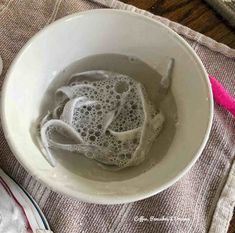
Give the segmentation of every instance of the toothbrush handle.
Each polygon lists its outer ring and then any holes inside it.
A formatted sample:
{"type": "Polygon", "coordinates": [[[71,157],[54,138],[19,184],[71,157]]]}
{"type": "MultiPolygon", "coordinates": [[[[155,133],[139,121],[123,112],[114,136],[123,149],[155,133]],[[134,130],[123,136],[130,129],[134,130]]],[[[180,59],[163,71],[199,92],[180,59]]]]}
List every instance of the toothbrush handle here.
{"type": "Polygon", "coordinates": [[[232,97],[228,92],[217,79],[210,75],[209,74],[209,78],[211,83],[214,99],[216,102],[218,104],[227,110],[234,116],[235,116],[235,98],[232,97]]]}

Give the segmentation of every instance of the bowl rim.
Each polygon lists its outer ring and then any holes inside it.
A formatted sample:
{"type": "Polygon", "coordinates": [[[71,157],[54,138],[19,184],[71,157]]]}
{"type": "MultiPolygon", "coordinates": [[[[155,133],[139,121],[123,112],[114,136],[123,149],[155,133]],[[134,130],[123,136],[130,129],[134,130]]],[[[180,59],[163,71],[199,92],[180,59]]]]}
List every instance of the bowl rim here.
{"type": "Polygon", "coordinates": [[[193,49],[183,38],[170,28],[162,23],[144,15],[129,11],[116,9],[93,9],[68,15],[57,20],[36,33],[33,37],[28,40],[15,57],[8,70],[2,87],[2,93],[0,111],[0,116],[2,123],[3,132],[7,142],[12,152],[16,158],[31,176],[35,178],[53,191],[63,194],[69,197],[89,203],[104,204],[119,204],[128,203],[148,198],[166,189],[175,183],[189,171],[201,154],[208,140],[212,125],[214,108],[213,95],[209,79],[205,68],[199,57],[193,49]],[[190,52],[202,73],[204,77],[205,85],[208,91],[209,114],[207,126],[204,137],[192,160],[172,179],[160,186],[139,192],[135,194],[127,194],[119,196],[117,195],[93,195],[85,193],[79,193],[68,189],[60,185],[56,185],[51,181],[40,176],[32,167],[25,165],[24,161],[21,158],[20,153],[17,149],[13,140],[9,136],[9,130],[5,113],[6,94],[8,85],[11,75],[16,63],[21,57],[25,50],[33,43],[34,39],[56,25],[75,18],[92,14],[104,14],[108,12],[114,14],[125,14],[133,17],[137,17],[141,18],[148,23],[153,23],[164,28],[171,34],[190,52]]]}

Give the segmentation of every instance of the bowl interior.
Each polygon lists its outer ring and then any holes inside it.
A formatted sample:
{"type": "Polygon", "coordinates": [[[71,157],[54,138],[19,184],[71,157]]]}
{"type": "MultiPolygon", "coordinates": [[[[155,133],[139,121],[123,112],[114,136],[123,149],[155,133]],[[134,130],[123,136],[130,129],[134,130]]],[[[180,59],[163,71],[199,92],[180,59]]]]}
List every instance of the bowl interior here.
{"type": "MultiPolygon", "coordinates": [[[[139,15],[122,11],[110,10],[95,10],[67,17],[54,23],[33,37],[21,51],[10,68],[3,90],[2,107],[2,117],[4,132],[12,150],[23,166],[39,179],[48,185],[53,189],[85,201],[100,203],[117,203],[133,201],[144,198],[160,191],[167,187],[180,177],[193,163],[199,155],[206,141],[211,124],[212,110],[212,103],[211,92],[205,71],[200,61],[186,42],[169,29],[161,24],[139,15]],[[42,155],[35,141],[35,135],[34,127],[45,105],[45,98],[51,100],[49,89],[51,85],[59,75],[63,74],[64,69],[73,63],[87,57],[101,54],[121,54],[139,58],[143,61],[156,69],[160,74],[164,72],[166,61],[171,57],[176,59],[171,90],[173,98],[167,99],[162,106],[169,119],[174,119],[175,110],[170,106],[175,103],[177,110],[177,125],[172,126],[151,150],[151,157],[155,157],[158,162],[146,167],[141,166],[127,170],[120,175],[105,172],[96,168],[89,161],[81,159],[74,167],[62,162],[55,168],[50,167],[42,155]]],[[[110,62],[99,62],[98,66],[87,62],[85,69],[111,66],[110,62]]],[[[124,65],[117,71],[122,72],[124,65]]],[[[69,74],[65,73],[64,77],[69,74]]]]}
{"type": "MultiPolygon", "coordinates": [[[[110,182],[111,181],[119,181],[129,179],[139,175],[148,170],[162,159],[167,152],[174,137],[177,123],[177,110],[173,95],[170,91],[166,97],[162,101],[158,91],[160,88],[161,75],[152,67],[135,57],[116,54],[100,54],[98,55],[88,56],[73,63],[61,71],[49,86],[42,100],[39,111],[42,116],[47,115],[48,109],[52,111],[55,107],[55,93],[57,89],[66,84],[73,74],[86,71],[95,70],[109,70],[113,72],[118,72],[129,76],[140,82],[145,86],[152,103],[154,103],[156,109],[160,108],[164,115],[165,119],[164,128],[161,132],[160,136],[153,142],[152,149],[146,156],[145,160],[139,166],[130,167],[119,172],[114,172],[102,169],[94,160],[87,159],[85,156],[79,156],[75,153],[71,153],[57,150],[53,150],[53,153],[60,165],[77,175],[93,180],[110,182]]],[[[31,125],[31,133],[34,139],[36,134],[35,130],[39,122],[37,121],[31,125]]],[[[37,140],[34,141],[37,145],[37,140]]],[[[39,117],[40,120],[43,117],[39,117]]]]}

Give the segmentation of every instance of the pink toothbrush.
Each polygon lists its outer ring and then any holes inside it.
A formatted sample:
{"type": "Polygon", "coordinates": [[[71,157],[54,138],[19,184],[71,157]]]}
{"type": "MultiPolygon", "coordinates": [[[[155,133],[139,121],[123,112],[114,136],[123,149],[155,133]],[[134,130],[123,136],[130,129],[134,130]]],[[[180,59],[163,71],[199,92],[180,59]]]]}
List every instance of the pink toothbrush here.
{"type": "Polygon", "coordinates": [[[227,110],[234,116],[235,116],[235,98],[232,97],[228,92],[221,84],[217,79],[210,75],[209,74],[209,78],[211,83],[214,99],[217,103],[218,104],[227,110]]]}

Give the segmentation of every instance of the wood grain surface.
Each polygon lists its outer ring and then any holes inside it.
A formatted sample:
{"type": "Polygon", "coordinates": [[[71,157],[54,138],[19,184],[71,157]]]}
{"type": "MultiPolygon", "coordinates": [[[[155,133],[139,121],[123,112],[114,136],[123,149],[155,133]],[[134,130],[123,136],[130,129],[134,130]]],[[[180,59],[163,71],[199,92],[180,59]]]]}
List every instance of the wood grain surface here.
{"type": "MultiPolygon", "coordinates": [[[[204,1],[200,0],[122,0],[123,2],[134,5],[139,8],[144,9],[153,13],[157,15],[160,15],[189,27],[190,28],[212,38],[217,41],[225,44],[231,47],[231,48],[235,48],[235,30],[219,15],[204,1]]],[[[228,233],[235,233],[235,212],[234,210],[233,218],[230,223],[228,233]]]]}
{"type": "Polygon", "coordinates": [[[138,7],[149,11],[155,14],[163,16],[173,21],[178,22],[212,38],[219,42],[223,43],[235,49],[235,29],[229,26],[229,24],[208,5],[205,1],[201,0],[123,0],[123,2],[134,5],[138,7]]]}

